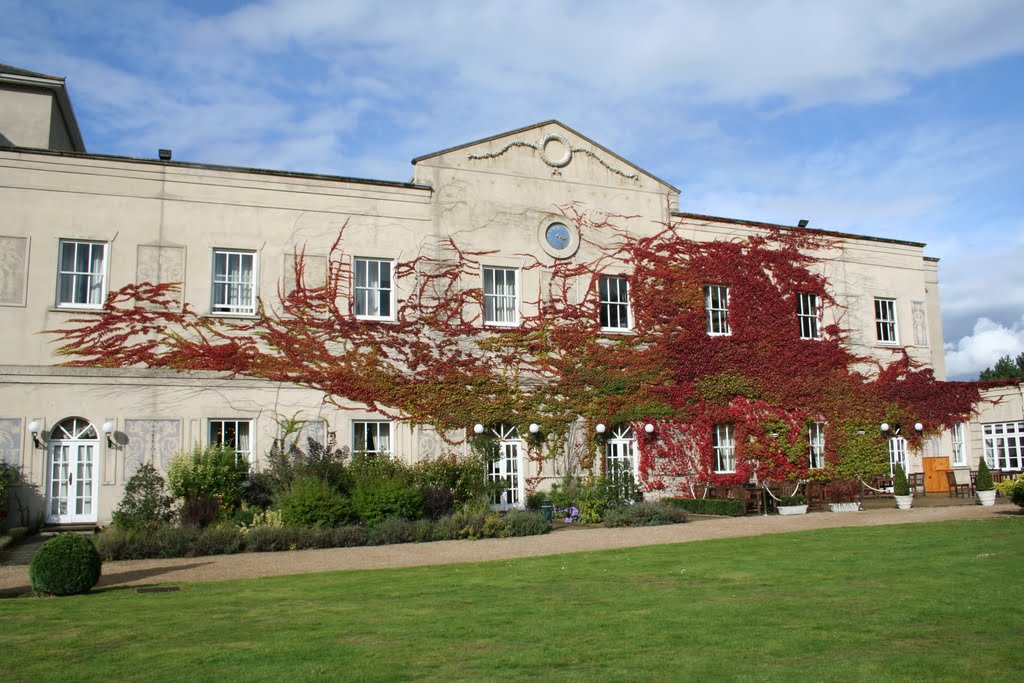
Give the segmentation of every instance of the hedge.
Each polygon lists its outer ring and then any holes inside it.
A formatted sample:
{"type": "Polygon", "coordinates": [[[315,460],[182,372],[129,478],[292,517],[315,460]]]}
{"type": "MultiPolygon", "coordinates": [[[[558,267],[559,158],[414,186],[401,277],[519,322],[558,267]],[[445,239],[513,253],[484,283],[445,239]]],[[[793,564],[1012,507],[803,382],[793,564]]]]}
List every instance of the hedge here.
{"type": "Polygon", "coordinates": [[[662,501],[696,514],[727,516],[742,516],[746,513],[743,502],[738,500],[718,499],[663,498],[662,501]]]}

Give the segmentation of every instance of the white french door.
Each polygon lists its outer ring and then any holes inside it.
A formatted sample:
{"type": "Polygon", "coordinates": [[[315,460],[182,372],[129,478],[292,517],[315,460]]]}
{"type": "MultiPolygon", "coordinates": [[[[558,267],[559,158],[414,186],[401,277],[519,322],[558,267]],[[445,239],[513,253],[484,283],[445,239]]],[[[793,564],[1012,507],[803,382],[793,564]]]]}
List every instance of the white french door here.
{"type": "Polygon", "coordinates": [[[505,481],[506,487],[495,494],[491,504],[493,509],[504,510],[522,507],[523,494],[522,489],[522,479],[520,475],[521,465],[521,441],[516,428],[512,425],[500,424],[491,431],[498,440],[498,450],[497,457],[487,462],[487,476],[489,481],[505,481]]]}
{"type": "Polygon", "coordinates": [[[52,524],[97,522],[96,480],[96,458],[98,450],[98,441],[51,441],[50,447],[47,494],[47,522],[52,524]]]}

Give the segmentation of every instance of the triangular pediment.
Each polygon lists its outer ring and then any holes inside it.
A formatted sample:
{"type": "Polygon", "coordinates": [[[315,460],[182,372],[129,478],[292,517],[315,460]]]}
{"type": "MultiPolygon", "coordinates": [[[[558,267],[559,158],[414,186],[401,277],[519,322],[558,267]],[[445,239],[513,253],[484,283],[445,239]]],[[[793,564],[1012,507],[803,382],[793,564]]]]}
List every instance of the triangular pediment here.
{"type": "Polygon", "coordinates": [[[556,120],[550,120],[442,150],[413,159],[413,165],[441,165],[483,170],[487,163],[504,165],[504,170],[513,169],[520,173],[534,175],[560,175],[571,172],[574,166],[586,165],[592,173],[607,174],[610,178],[646,185],[655,184],[670,192],[679,193],[678,189],[568,126],[556,120]]]}

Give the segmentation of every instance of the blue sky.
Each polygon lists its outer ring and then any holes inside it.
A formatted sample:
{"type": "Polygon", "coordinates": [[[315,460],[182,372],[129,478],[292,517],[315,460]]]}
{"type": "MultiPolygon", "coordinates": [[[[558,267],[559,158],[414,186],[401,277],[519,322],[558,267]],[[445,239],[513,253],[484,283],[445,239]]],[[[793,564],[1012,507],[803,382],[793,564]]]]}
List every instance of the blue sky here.
{"type": "Polygon", "coordinates": [[[416,156],[554,117],[682,189],[681,210],[788,224],[807,217],[812,227],[925,242],[928,256],[938,256],[947,362],[952,378],[970,379],[1001,355],[1024,353],[1024,2],[1019,0],[679,1],[368,2],[299,0],[252,2],[94,2],[86,0],[0,0],[0,62],[66,77],[86,144],[94,152],[153,157],[159,147],[172,148],[175,159],[407,181],[416,156]]]}

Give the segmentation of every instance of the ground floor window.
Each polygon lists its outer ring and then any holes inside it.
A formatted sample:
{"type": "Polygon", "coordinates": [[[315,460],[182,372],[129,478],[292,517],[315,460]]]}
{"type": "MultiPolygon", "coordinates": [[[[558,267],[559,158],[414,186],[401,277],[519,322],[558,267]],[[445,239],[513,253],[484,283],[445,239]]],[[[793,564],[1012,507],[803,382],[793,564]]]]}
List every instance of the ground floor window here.
{"type": "Polygon", "coordinates": [[[808,449],[809,459],[809,468],[815,469],[824,467],[825,439],[825,424],[820,422],[815,422],[808,425],[808,433],[809,445],[808,449]]]}
{"type": "Polygon", "coordinates": [[[238,459],[244,458],[247,462],[252,463],[252,420],[224,419],[210,419],[209,424],[209,444],[232,447],[238,459]]]}
{"type": "Polygon", "coordinates": [[[522,442],[515,426],[503,422],[490,430],[497,441],[497,449],[493,457],[487,461],[487,479],[492,482],[501,481],[505,482],[505,486],[494,494],[491,506],[501,509],[508,509],[521,506],[521,490],[520,455],[522,442]]]}
{"type": "Polygon", "coordinates": [[[719,424],[714,426],[713,433],[713,446],[715,462],[715,472],[720,473],[730,473],[735,472],[735,451],[734,428],[733,424],[719,424]]]}
{"type": "Polygon", "coordinates": [[[987,424],[983,425],[984,456],[989,467],[993,469],[1006,470],[1022,470],[1024,463],[1024,422],[1008,422],[987,424]]]}
{"type": "Polygon", "coordinates": [[[353,426],[353,452],[361,454],[374,456],[383,455],[390,457],[392,455],[391,422],[385,421],[354,421],[353,426]]]}
{"type": "Polygon", "coordinates": [[[889,439],[888,447],[889,453],[890,475],[894,477],[895,466],[900,465],[906,474],[907,470],[907,440],[900,436],[894,436],[889,439]]]}
{"type": "Polygon", "coordinates": [[[967,465],[966,441],[965,436],[966,432],[965,423],[955,423],[952,429],[952,444],[951,465],[955,467],[967,465]]]}

